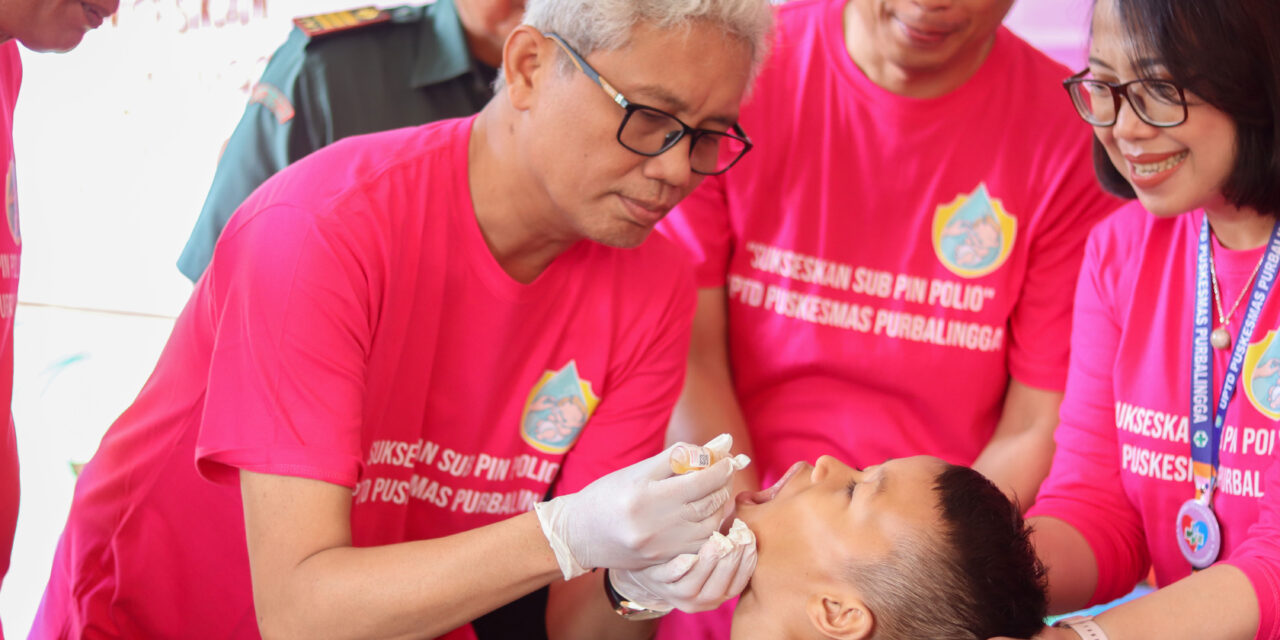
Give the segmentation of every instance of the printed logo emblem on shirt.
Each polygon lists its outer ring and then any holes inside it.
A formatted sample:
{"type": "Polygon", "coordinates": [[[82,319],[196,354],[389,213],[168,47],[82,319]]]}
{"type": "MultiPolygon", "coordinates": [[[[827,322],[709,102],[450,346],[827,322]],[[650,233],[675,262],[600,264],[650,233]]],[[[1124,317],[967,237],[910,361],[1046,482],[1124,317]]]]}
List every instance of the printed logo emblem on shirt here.
{"type": "Polygon", "coordinates": [[[1275,340],[1277,331],[1269,331],[1261,341],[1250,344],[1247,350],[1243,367],[1243,384],[1247,397],[1255,409],[1272,420],[1280,420],[1280,341],[1275,340]]]}
{"type": "Polygon", "coordinates": [[[546,371],[530,392],[523,411],[520,425],[522,438],[531,446],[540,451],[556,454],[567,452],[575,443],[600,400],[592,391],[591,382],[580,379],[575,360],[571,360],[557,372],[546,371]]]}
{"type": "Polygon", "coordinates": [[[7,224],[16,246],[21,246],[21,239],[18,204],[16,169],[16,159],[11,156],[5,182],[5,208],[7,224]]]}
{"type": "Polygon", "coordinates": [[[960,277],[975,278],[986,275],[1001,267],[1011,253],[1016,236],[1017,220],[1006,212],[1001,201],[990,197],[985,183],[980,183],[972,193],[959,195],[950,203],[938,206],[933,220],[932,239],[936,255],[946,268],[960,277]]]}

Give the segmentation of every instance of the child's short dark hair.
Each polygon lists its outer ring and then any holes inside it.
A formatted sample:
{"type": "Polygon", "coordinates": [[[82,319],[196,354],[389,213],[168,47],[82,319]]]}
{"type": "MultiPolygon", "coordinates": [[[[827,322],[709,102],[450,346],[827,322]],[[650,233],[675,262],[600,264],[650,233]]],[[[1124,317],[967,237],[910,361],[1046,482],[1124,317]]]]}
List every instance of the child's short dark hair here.
{"type": "Polygon", "coordinates": [[[968,467],[949,465],[936,478],[934,486],[942,518],[942,534],[898,541],[887,562],[861,564],[850,569],[850,580],[859,587],[876,620],[875,640],[902,640],[924,638],[935,640],[984,640],[997,636],[1029,638],[1042,630],[1047,609],[1047,587],[1045,570],[1036,555],[1019,509],[986,478],[968,467]]]}
{"type": "MultiPolygon", "coordinates": [[[[1280,133],[1280,43],[1274,35],[1280,32],[1280,4],[1272,0],[1199,0],[1183,2],[1164,0],[1114,0],[1123,29],[1132,39],[1134,58],[1154,57],[1167,69],[1171,80],[1229,116],[1236,126],[1237,138],[1235,164],[1222,193],[1235,206],[1251,207],[1264,214],[1280,215],[1280,133]]],[[[1094,166],[1103,187],[1120,197],[1135,198],[1135,191],[1107,157],[1099,141],[1094,142],[1094,166]]]]}

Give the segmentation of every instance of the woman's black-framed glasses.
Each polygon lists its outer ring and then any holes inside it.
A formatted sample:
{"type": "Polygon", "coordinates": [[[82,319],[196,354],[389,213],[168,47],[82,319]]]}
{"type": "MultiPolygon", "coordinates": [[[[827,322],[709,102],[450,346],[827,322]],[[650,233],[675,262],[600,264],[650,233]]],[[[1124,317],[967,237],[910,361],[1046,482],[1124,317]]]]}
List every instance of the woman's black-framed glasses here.
{"type": "Polygon", "coordinates": [[[1090,71],[1086,69],[1062,81],[1080,117],[1091,125],[1105,127],[1113,126],[1117,121],[1122,98],[1126,99],[1137,116],[1144,122],[1152,126],[1164,128],[1178,126],[1186,121],[1188,112],[1183,88],[1169,80],[1151,79],[1138,79],[1123,83],[1112,83],[1083,77],[1090,71]]]}
{"type": "Polygon", "coordinates": [[[593,68],[565,40],[555,33],[549,33],[544,36],[552,40],[567,52],[578,68],[605,91],[613,101],[626,111],[617,132],[617,140],[625,148],[640,155],[651,157],[665,153],[687,135],[690,140],[690,169],[695,173],[703,175],[716,175],[727,171],[752,148],[753,144],[739,125],[734,124],[729,132],[724,132],[691,127],[673,115],[659,109],[629,101],[593,68]]]}

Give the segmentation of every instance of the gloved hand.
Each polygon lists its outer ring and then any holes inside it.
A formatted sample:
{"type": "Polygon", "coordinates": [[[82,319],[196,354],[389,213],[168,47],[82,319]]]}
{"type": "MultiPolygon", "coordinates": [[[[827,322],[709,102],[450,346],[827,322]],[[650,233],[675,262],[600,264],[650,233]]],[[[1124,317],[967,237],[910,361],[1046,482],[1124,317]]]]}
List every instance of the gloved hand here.
{"type": "Polygon", "coordinates": [[[755,536],[743,522],[736,519],[727,537],[716,531],[703,545],[696,555],[686,554],[678,556],[670,562],[639,570],[609,570],[609,578],[615,591],[630,601],[651,610],[668,611],[674,608],[690,613],[714,609],[727,600],[740,594],[754,572],[757,561],[755,536]]]}
{"type": "Polygon", "coordinates": [[[682,474],[706,468],[724,458],[730,458],[735,471],[740,470],[749,465],[751,459],[743,453],[731,457],[731,449],[733,440],[730,434],[722,433],[701,447],[680,443],[669,449],[671,453],[670,464],[672,471],[677,474],[682,474]]]}
{"type": "Polygon", "coordinates": [[[535,505],[536,514],[567,581],[594,568],[638,569],[664,563],[681,554],[696,552],[719,526],[732,506],[728,487],[734,470],[730,460],[725,459],[703,470],[677,476],[670,469],[670,449],[657,455],[602,477],[578,492],[535,505]]]}

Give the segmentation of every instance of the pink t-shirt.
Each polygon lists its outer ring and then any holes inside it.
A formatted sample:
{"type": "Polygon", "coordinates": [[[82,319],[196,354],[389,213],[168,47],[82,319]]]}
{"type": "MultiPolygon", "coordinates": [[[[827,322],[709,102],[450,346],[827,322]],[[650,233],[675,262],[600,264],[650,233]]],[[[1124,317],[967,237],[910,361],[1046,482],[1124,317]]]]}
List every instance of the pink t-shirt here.
{"type": "Polygon", "coordinates": [[[849,58],[841,33],[843,0],[801,0],[779,9],[779,42],[740,120],[757,147],[721,179],[708,179],[661,227],[695,255],[699,287],[728,287],[731,356],[737,393],[756,443],[756,460],[767,483],[796,461],[832,453],[859,467],[907,454],[932,454],[957,463],[971,463],[994,432],[1009,375],[1036,388],[1061,389],[1065,379],[1072,290],[1087,229],[1116,204],[1098,189],[1089,165],[1089,129],[1078,119],[1059,83],[1069,72],[1002,28],[986,63],[963,88],[935,100],[908,99],[884,91],[863,75],[849,58]],[[1016,89],[1017,99],[999,99],[1016,89]]]}
{"type": "MultiPolygon", "coordinates": [[[[889,93],[868,79],[851,60],[844,42],[842,12],[847,0],[797,0],[778,8],[778,41],[740,121],[757,146],[738,165],[719,178],[708,179],[659,228],[692,252],[699,287],[727,287],[730,355],[736,392],[755,445],[755,460],[767,486],[795,462],[831,454],[860,467],[907,455],[931,454],[959,464],[971,463],[989,441],[998,420],[1010,375],[1031,387],[1061,391],[1066,377],[1072,291],[1088,229],[1119,204],[1100,190],[1090,168],[1090,129],[1079,120],[1060,84],[1071,72],[1002,28],[985,63],[964,86],[938,99],[920,100],[889,93]]],[[[727,624],[715,634],[686,631],[668,638],[727,637],[727,624]]]]}
{"type": "MultiPolygon", "coordinates": [[[[142,394],[112,427],[81,477],[36,628],[41,635],[109,633],[126,637],[256,637],[237,470],[315,478],[353,489],[351,522],[354,545],[370,546],[456,534],[527,511],[547,494],[572,492],[608,472],[658,452],[681,384],[694,301],[691,277],[679,251],[660,237],[631,252],[582,241],[557,258],[537,280],[525,286],[509,278],[489,251],[477,224],[467,179],[470,118],[348,139],[310,156],[266,183],[236,213],[142,394]]],[[[472,637],[468,626],[448,638],[472,637]]]]}
{"type": "Polygon", "coordinates": [[[22,69],[16,41],[11,40],[0,45],[0,166],[4,166],[4,208],[7,232],[0,232],[0,405],[3,409],[0,432],[0,585],[8,569],[19,505],[19,468],[16,438],[11,409],[13,374],[13,322],[17,296],[21,247],[15,154],[13,146],[13,115],[22,76],[22,69]]]}
{"type": "MultiPolygon", "coordinates": [[[[1191,568],[1177,548],[1176,515],[1182,503],[1194,496],[1189,439],[1191,337],[1198,235],[1204,214],[1197,212],[1166,219],[1154,218],[1135,201],[1098,226],[1090,238],[1076,293],[1071,365],[1052,469],[1030,514],[1064,519],[1084,535],[1096,556],[1100,582],[1092,600],[1102,603],[1126,593],[1154,566],[1157,583],[1164,586],[1190,574],[1191,568]]],[[[1262,311],[1245,360],[1242,376],[1227,414],[1220,444],[1219,486],[1213,502],[1224,535],[1220,559],[1244,570],[1257,594],[1262,616],[1257,638],[1272,638],[1280,634],[1280,547],[1280,467],[1277,463],[1276,439],[1280,431],[1280,292],[1273,291],[1262,311]]],[[[1225,309],[1246,286],[1265,249],[1231,251],[1214,242],[1215,265],[1225,309]]],[[[1213,349],[1212,405],[1216,406],[1230,351],[1213,349]]],[[[1231,317],[1232,335],[1238,337],[1247,301],[1231,317]]]]}

